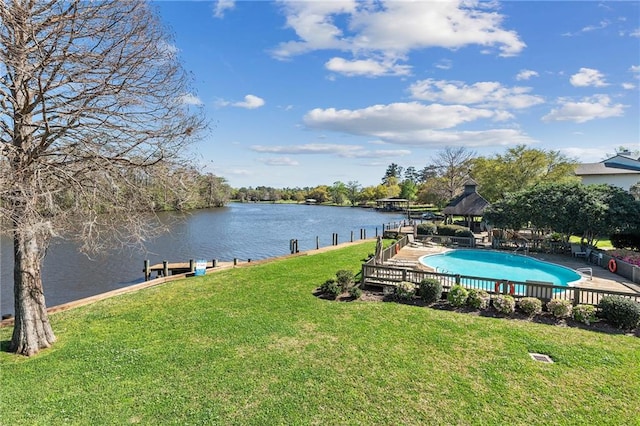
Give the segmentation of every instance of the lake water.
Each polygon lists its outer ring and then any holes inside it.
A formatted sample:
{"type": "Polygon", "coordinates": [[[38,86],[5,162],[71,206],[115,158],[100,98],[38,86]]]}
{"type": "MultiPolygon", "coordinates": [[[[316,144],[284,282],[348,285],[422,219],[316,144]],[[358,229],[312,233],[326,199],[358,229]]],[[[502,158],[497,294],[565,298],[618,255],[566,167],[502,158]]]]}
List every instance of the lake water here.
{"type": "MultiPolygon", "coordinates": [[[[43,265],[43,282],[47,306],[53,306],[123,287],[143,281],[143,261],[148,258],[152,264],[165,260],[177,262],[192,259],[217,259],[221,261],[260,259],[290,254],[290,239],[297,239],[300,252],[315,249],[317,236],[321,247],[331,246],[333,233],[337,233],[340,243],[350,241],[353,230],[355,240],[360,239],[360,230],[365,228],[368,239],[382,232],[383,224],[404,219],[402,215],[379,212],[371,209],[285,204],[249,204],[232,203],[223,208],[193,211],[187,214],[175,213],[162,213],[160,218],[172,223],[171,232],[148,242],[145,251],[110,251],[92,259],[78,252],[75,244],[65,241],[55,241],[49,249],[43,265]]],[[[13,260],[12,241],[4,236],[0,241],[0,314],[13,314],[13,260]]]]}

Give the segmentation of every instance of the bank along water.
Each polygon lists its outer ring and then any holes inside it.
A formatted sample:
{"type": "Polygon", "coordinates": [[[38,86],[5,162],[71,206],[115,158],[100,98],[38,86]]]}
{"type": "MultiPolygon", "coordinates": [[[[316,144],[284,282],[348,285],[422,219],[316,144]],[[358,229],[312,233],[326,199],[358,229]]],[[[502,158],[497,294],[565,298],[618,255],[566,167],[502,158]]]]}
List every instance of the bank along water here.
{"type": "MultiPolygon", "coordinates": [[[[318,241],[321,247],[330,246],[336,233],[339,243],[350,241],[352,231],[356,240],[361,238],[361,230],[366,231],[368,237],[374,237],[377,229],[381,234],[383,224],[402,220],[404,216],[398,213],[384,213],[371,209],[309,205],[281,204],[232,203],[225,208],[193,211],[188,213],[167,212],[160,215],[162,221],[170,225],[170,231],[146,243],[146,250],[110,250],[91,258],[79,253],[74,243],[57,239],[48,251],[43,266],[43,281],[47,306],[54,306],[144,281],[143,262],[146,258],[153,264],[166,260],[175,262],[201,259],[225,261],[250,259],[256,260],[290,254],[290,241],[296,238],[299,251],[314,250],[318,241]]],[[[13,258],[12,241],[4,236],[0,241],[0,314],[13,314],[13,258]]]]}

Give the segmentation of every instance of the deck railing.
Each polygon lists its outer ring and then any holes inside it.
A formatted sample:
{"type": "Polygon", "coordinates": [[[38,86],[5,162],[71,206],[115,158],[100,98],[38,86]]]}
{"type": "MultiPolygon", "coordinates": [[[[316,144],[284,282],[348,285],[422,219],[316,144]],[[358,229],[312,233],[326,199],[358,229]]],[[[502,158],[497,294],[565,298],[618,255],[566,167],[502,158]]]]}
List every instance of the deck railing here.
{"type": "Polygon", "coordinates": [[[619,295],[640,303],[640,294],[635,294],[623,292],[579,287],[571,287],[554,285],[550,283],[531,281],[523,282],[515,281],[497,280],[489,278],[425,271],[412,268],[383,265],[377,265],[371,259],[362,265],[362,283],[366,286],[373,286],[382,288],[387,292],[403,281],[419,284],[425,278],[432,278],[440,281],[446,293],[453,285],[460,285],[469,289],[481,289],[486,291],[490,294],[511,294],[516,300],[525,297],[536,297],[544,301],[548,301],[552,299],[562,299],[571,301],[573,305],[584,304],[597,305],[602,297],[608,295],[619,295]]]}

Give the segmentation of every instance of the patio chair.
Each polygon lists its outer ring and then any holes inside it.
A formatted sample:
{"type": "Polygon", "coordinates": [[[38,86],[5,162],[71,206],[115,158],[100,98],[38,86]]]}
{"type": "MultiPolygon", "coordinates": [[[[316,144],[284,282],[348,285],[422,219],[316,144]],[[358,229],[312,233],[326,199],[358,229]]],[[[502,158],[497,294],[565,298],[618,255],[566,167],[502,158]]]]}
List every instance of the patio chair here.
{"type": "Polygon", "coordinates": [[[582,250],[582,247],[578,244],[572,243],[571,246],[571,253],[573,257],[582,257],[586,258],[588,253],[587,252],[582,250]]]}

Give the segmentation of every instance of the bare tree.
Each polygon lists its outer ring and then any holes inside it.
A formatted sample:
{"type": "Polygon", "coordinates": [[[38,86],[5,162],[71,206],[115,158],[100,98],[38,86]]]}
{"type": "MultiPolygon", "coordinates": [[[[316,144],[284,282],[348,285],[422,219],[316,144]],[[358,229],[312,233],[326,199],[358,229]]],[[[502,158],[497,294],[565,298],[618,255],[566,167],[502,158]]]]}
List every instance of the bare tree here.
{"type": "Polygon", "coordinates": [[[112,0],[92,1],[70,0],[3,0],[0,6],[0,219],[14,240],[14,274],[15,322],[10,350],[29,356],[53,344],[56,339],[47,316],[41,276],[41,264],[51,237],[55,235],[71,236],[81,239],[84,249],[96,248],[95,242],[107,237],[125,243],[140,241],[149,222],[141,221],[140,213],[152,207],[152,197],[146,192],[145,177],[153,168],[177,157],[191,139],[205,127],[200,109],[191,106],[187,75],[180,65],[170,39],[151,6],[140,0],[112,0]]]}
{"type": "Polygon", "coordinates": [[[465,182],[469,179],[469,174],[470,162],[476,155],[475,151],[470,151],[463,147],[454,148],[450,147],[446,147],[441,151],[439,151],[433,161],[434,165],[439,172],[439,177],[441,181],[441,186],[448,199],[452,199],[461,192],[465,182]]]}

